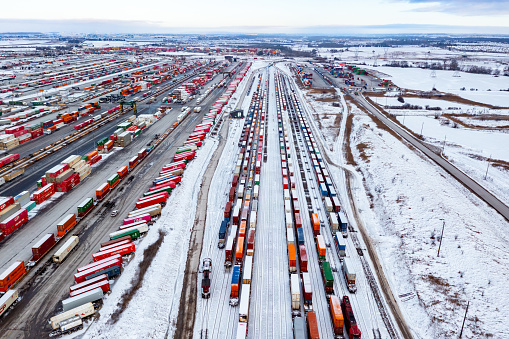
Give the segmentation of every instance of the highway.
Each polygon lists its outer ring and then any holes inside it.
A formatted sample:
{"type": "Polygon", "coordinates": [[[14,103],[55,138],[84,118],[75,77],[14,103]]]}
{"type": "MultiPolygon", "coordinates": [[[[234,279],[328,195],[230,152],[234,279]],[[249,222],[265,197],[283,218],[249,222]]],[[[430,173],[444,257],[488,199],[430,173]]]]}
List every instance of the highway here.
{"type": "MultiPolygon", "coordinates": [[[[73,275],[78,267],[90,263],[92,254],[98,250],[100,242],[108,241],[108,234],[117,229],[123,218],[133,209],[135,201],[151,186],[151,179],[157,176],[161,167],[170,162],[177,147],[181,145],[206,113],[221,91],[214,91],[202,105],[204,109],[198,114],[191,113],[170,135],[159,148],[149,154],[147,159],[132,172],[107,199],[99,204],[75,229],[66,236],[79,235],[80,243],[77,249],[59,266],[51,262],[51,256],[57,249],[53,249],[45,258],[46,264],[40,265],[37,272],[31,271],[17,287],[21,290],[22,300],[5,316],[0,321],[0,330],[3,338],[34,338],[47,336],[51,329],[48,324],[48,319],[62,309],[60,301],[68,297],[70,287],[73,283],[73,275]],[[112,209],[119,210],[119,215],[114,218],[109,216],[112,209]]],[[[75,212],[76,206],[84,197],[95,195],[95,189],[105,180],[108,175],[114,172],[122,165],[126,164],[128,158],[137,151],[156,134],[162,134],[176,119],[178,113],[174,110],[144,132],[145,139],[137,138],[127,150],[119,151],[98,167],[90,177],[65,196],[65,203],[54,203],[44,211],[35,226],[33,221],[23,227],[35,228],[41,225],[50,225],[49,229],[54,230],[56,222],[66,213],[75,212]]],[[[3,246],[0,253],[5,253],[3,246]]]]}
{"type": "Polygon", "coordinates": [[[356,96],[352,96],[356,101],[383,122],[388,127],[394,131],[410,144],[419,150],[445,170],[466,187],[473,192],[509,221],[509,207],[500,200],[480,184],[441,156],[441,154],[437,154],[415,137],[397,124],[388,118],[367,101],[362,94],[356,96]]]}

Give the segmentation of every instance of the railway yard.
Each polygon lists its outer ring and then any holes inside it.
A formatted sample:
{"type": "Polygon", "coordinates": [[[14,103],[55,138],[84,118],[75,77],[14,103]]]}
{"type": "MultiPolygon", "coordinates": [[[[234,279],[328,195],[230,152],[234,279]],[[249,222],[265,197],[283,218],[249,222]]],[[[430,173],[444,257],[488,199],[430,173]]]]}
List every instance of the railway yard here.
{"type": "MultiPolygon", "coordinates": [[[[458,329],[442,328],[434,320],[456,323],[463,316],[458,313],[444,320],[437,315],[452,308],[430,300],[419,283],[408,283],[417,275],[439,282],[429,289],[448,296],[450,285],[432,268],[401,278],[393,268],[435,260],[444,265],[462,246],[446,243],[443,256],[435,255],[435,229],[431,229],[432,249],[417,259],[398,254],[399,263],[389,257],[396,247],[404,248],[408,229],[417,217],[410,214],[399,231],[397,218],[376,219],[382,203],[395,205],[405,217],[409,192],[394,178],[391,182],[401,190],[395,203],[384,200],[390,192],[377,182],[378,162],[370,162],[372,144],[357,140],[387,133],[381,144],[394,137],[405,161],[417,154],[433,176],[432,168],[468,198],[468,203],[496,214],[495,226],[506,224],[509,213],[505,200],[444,154],[445,147],[428,140],[412,131],[375,101],[389,85],[374,72],[351,64],[283,58],[265,50],[235,49],[178,53],[161,48],[112,49],[108,47],[57,57],[18,57],[17,72],[0,80],[0,336],[4,338],[260,338],[331,339],[452,337],[458,335],[458,329]]],[[[466,338],[489,337],[487,330],[466,315],[466,338]]],[[[465,305],[456,294],[455,308],[464,313],[465,305]]],[[[419,242],[418,252],[429,243],[427,232],[419,242]]],[[[440,227],[454,222],[441,214],[440,227]]],[[[457,241],[461,229],[453,225],[457,241]]]]}

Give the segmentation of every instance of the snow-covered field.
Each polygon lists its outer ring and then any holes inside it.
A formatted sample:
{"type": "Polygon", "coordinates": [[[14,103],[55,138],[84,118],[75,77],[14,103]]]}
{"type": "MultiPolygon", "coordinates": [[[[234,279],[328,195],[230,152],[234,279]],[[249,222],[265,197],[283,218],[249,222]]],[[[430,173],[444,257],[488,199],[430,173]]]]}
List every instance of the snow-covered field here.
{"type": "Polygon", "coordinates": [[[479,199],[435,165],[417,154],[385,131],[378,129],[371,119],[355,107],[352,133],[350,141],[354,157],[358,164],[364,179],[364,187],[355,187],[363,218],[371,236],[376,245],[380,259],[395,295],[416,293],[416,298],[397,298],[407,321],[417,337],[426,338],[454,337],[458,335],[467,302],[471,301],[464,332],[464,338],[507,337],[509,333],[505,320],[508,310],[505,286],[509,272],[509,266],[507,221],[488,207],[479,199]],[[443,223],[445,228],[440,257],[436,257],[443,223]],[[371,196],[370,202],[366,200],[365,194],[371,196]]]}
{"type": "Polygon", "coordinates": [[[208,139],[204,146],[197,153],[197,157],[187,167],[181,184],[171,194],[159,220],[151,227],[148,234],[137,244],[136,253],[133,259],[112,287],[112,293],[104,298],[104,304],[100,311],[100,317],[84,332],[84,338],[160,338],[172,330],[176,322],[189,241],[195,215],[197,200],[203,175],[218,143],[216,139],[208,139]],[[150,265],[140,288],[132,298],[128,307],[123,311],[115,324],[110,323],[111,316],[119,311],[118,304],[122,297],[132,286],[138,274],[139,265],[143,259],[143,251],[159,239],[159,232],[165,232],[164,239],[150,265]]]}

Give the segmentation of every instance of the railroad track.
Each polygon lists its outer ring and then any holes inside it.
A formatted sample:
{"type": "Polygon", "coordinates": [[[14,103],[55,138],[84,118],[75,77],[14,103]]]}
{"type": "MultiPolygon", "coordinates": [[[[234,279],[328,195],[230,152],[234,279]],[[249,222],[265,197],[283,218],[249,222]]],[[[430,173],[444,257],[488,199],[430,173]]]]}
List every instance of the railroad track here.
{"type": "MultiPolygon", "coordinates": [[[[350,226],[350,235],[363,269],[366,278],[369,285],[379,313],[390,337],[394,339],[400,338],[394,326],[392,319],[388,313],[377,281],[368,262],[363,254],[361,244],[356,234],[351,225],[350,226]]],[[[340,192],[337,187],[336,182],[332,182],[336,192],[340,192]]],[[[303,111],[307,113],[308,117],[310,116],[308,110],[302,105],[303,111]]],[[[329,163],[324,162],[326,168],[329,170],[329,163]]],[[[324,152],[322,145],[320,145],[322,152],[324,152]]],[[[374,332],[378,332],[378,329],[374,328],[374,332]]],[[[316,125],[310,124],[312,126],[316,129],[316,125]]]]}

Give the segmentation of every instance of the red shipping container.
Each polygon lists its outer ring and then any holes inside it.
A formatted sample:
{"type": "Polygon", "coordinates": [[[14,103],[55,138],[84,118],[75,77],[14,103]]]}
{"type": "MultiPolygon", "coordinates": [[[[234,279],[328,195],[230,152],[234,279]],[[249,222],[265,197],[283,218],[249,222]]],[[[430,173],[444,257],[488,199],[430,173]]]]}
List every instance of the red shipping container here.
{"type": "Polygon", "coordinates": [[[300,215],[300,213],[295,213],[295,218],[296,228],[302,228],[302,223],[300,215]]]}
{"type": "Polygon", "coordinates": [[[37,261],[45,255],[51,247],[52,248],[55,244],[55,235],[52,233],[48,233],[50,234],[47,234],[36,243],[32,248],[33,260],[37,261]]]}
{"type": "Polygon", "coordinates": [[[161,172],[165,172],[178,169],[180,168],[185,169],[186,163],[183,161],[178,161],[180,162],[176,162],[165,165],[162,169],[161,172]]]}
{"type": "Polygon", "coordinates": [[[167,199],[168,198],[163,195],[158,195],[145,200],[139,201],[136,204],[136,208],[140,209],[154,205],[166,202],[167,199]]]}
{"type": "Polygon", "coordinates": [[[81,294],[88,292],[92,290],[100,287],[103,291],[103,293],[109,291],[110,289],[110,285],[108,280],[103,280],[82,288],[81,289],[77,289],[73,291],[70,293],[70,297],[74,297],[81,294]]]}
{"type": "Polygon", "coordinates": [[[74,278],[76,283],[81,283],[85,281],[87,276],[107,268],[115,266],[120,266],[118,265],[118,261],[114,260],[112,261],[106,262],[100,265],[95,266],[89,269],[90,270],[83,271],[79,273],[74,274],[74,278]]]}
{"type": "Polygon", "coordinates": [[[230,218],[232,206],[233,203],[229,201],[230,202],[227,202],[225,207],[224,216],[226,218],[230,218]]]}
{"type": "Polygon", "coordinates": [[[14,204],[14,198],[12,197],[4,197],[0,198],[0,211],[1,211],[13,204],[14,204]]]}
{"type": "Polygon", "coordinates": [[[69,168],[68,164],[60,164],[56,166],[55,166],[46,172],[49,176],[54,178],[61,174],[67,170],[69,169],[69,168]]]}
{"type": "Polygon", "coordinates": [[[151,188],[149,188],[149,192],[150,192],[163,188],[169,187],[173,189],[176,187],[176,183],[173,181],[167,183],[155,186],[151,188]]]}
{"type": "Polygon", "coordinates": [[[189,152],[184,152],[177,154],[174,155],[174,161],[186,160],[190,160],[194,158],[195,156],[195,151],[187,151],[189,152]]]}
{"type": "MultiPolygon", "coordinates": [[[[153,189],[157,189],[165,187],[168,187],[163,185],[166,185],[172,183],[176,184],[180,182],[182,178],[180,176],[176,176],[169,179],[159,182],[158,183],[156,186],[152,187],[153,189]]],[[[172,188],[174,188],[173,186],[172,188]]],[[[150,189],[149,190],[150,192],[150,189]]]]}
{"type": "Polygon", "coordinates": [[[92,158],[92,163],[94,164],[101,160],[102,159],[102,155],[97,155],[92,158]]]}
{"type": "Polygon", "coordinates": [[[234,201],[235,197],[235,187],[231,187],[229,193],[229,201],[230,203],[234,201]]]}
{"type": "Polygon", "coordinates": [[[104,259],[116,254],[125,255],[131,253],[135,251],[135,245],[134,243],[131,243],[118,247],[105,251],[100,252],[93,254],[93,261],[96,261],[104,259]]]}
{"type": "Polygon", "coordinates": [[[248,238],[247,245],[247,255],[253,255],[254,250],[255,236],[255,229],[251,229],[248,231],[248,235],[247,240],[248,238]]]}
{"type": "Polygon", "coordinates": [[[63,182],[60,184],[62,184],[61,189],[62,192],[67,192],[74,188],[76,185],[80,183],[80,178],[78,173],[74,173],[74,174],[63,182]]]}
{"type": "Polygon", "coordinates": [[[114,261],[116,261],[118,265],[121,265],[123,261],[122,256],[120,255],[115,255],[102,260],[95,262],[93,262],[90,264],[77,268],[77,273],[78,273],[89,270],[90,269],[96,266],[101,265],[107,262],[114,261]]]}
{"type": "Polygon", "coordinates": [[[108,281],[108,277],[106,274],[102,274],[89,280],[85,280],[84,282],[70,286],[70,293],[76,290],[78,290],[90,285],[97,283],[104,280],[108,281]]]}
{"type": "Polygon", "coordinates": [[[138,199],[138,202],[145,201],[157,196],[163,196],[167,199],[169,197],[169,193],[167,191],[163,191],[156,194],[144,197],[138,199]]]}
{"type": "MultiPolygon", "coordinates": [[[[101,247],[99,250],[99,252],[105,251],[108,250],[131,243],[133,241],[126,240],[122,240],[124,241],[119,242],[106,246],[101,247]]],[[[126,225],[126,228],[131,227],[133,227],[130,225],[126,225]]],[[[122,226],[118,227],[121,228],[122,226]]],[[[121,230],[120,228],[119,230],[121,230]]]]}
{"type": "Polygon", "coordinates": [[[13,134],[19,131],[24,129],[24,127],[22,126],[15,126],[13,127],[12,127],[5,129],[5,134],[13,134]]]}
{"type": "Polygon", "coordinates": [[[35,193],[33,194],[34,198],[34,202],[35,200],[37,204],[40,204],[46,200],[50,197],[55,193],[55,185],[54,183],[50,183],[35,193]]]}
{"type": "Polygon", "coordinates": [[[26,209],[21,209],[0,223],[0,230],[6,235],[10,234],[11,233],[16,229],[28,221],[28,213],[26,209]]]}
{"type": "Polygon", "coordinates": [[[299,246],[300,264],[300,268],[301,272],[307,272],[308,259],[307,258],[307,253],[305,245],[301,245],[299,246]]]}

